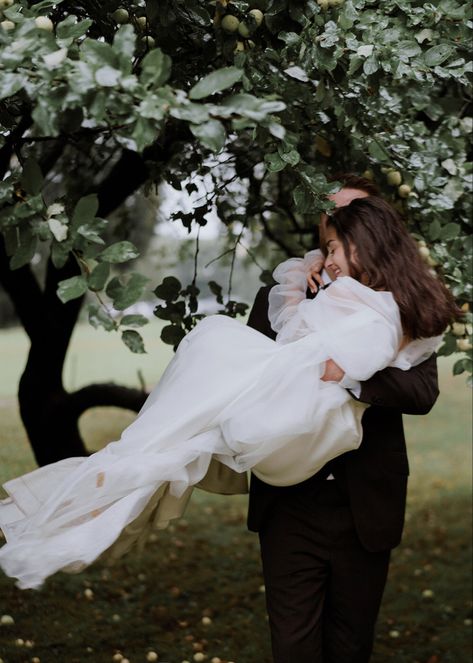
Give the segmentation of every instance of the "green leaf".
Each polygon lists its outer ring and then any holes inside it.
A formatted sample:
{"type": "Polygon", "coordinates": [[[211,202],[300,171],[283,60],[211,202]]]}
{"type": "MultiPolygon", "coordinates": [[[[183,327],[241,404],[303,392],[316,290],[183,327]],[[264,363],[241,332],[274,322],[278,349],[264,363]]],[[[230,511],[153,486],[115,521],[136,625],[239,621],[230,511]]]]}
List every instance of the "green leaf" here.
{"type": "Polygon", "coordinates": [[[82,296],[84,295],[88,288],[87,279],[82,275],[80,276],[75,276],[62,281],[58,285],[57,294],[60,300],[64,303],[82,296]]]}
{"type": "Polygon", "coordinates": [[[454,51],[454,47],[449,44],[444,43],[432,47],[427,50],[424,54],[424,61],[426,65],[430,67],[434,67],[439,65],[449,58],[454,51]]]}
{"type": "Polygon", "coordinates": [[[60,4],[65,0],[43,0],[37,3],[33,3],[30,10],[36,15],[43,13],[46,10],[51,8],[56,7],[56,5],[60,4]]]}
{"type": "Polygon", "coordinates": [[[223,304],[222,287],[218,283],[214,281],[209,281],[208,284],[210,290],[215,296],[218,303],[223,304]]]}
{"type": "Polygon", "coordinates": [[[121,319],[120,324],[122,326],[137,327],[141,327],[149,323],[149,320],[145,316],[137,314],[129,314],[131,315],[126,315],[121,319]]]}
{"type": "Polygon", "coordinates": [[[314,208],[314,199],[312,195],[308,192],[304,186],[300,185],[293,190],[293,198],[297,211],[303,214],[306,213],[310,213],[314,208]]]}
{"type": "Polygon", "coordinates": [[[154,315],[160,319],[167,320],[173,323],[178,324],[182,323],[184,318],[186,315],[186,302],[182,300],[173,302],[167,301],[165,306],[158,305],[153,311],[154,315]]]}
{"type": "Polygon", "coordinates": [[[115,278],[110,281],[105,292],[113,298],[113,305],[116,310],[123,310],[135,303],[141,298],[149,281],[147,277],[137,273],[133,273],[125,285],[122,284],[119,279],[115,278]]]}
{"type": "Polygon", "coordinates": [[[51,249],[51,259],[53,264],[56,269],[60,269],[64,266],[67,261],[69,257],[70,250],[70,246],[65,246],[61,243],[53,242],[51,249]]]}
{"type": "Polygon", "coordinates": [[[24,164],[21,182],[22,186],[27,193],[31,195],[38,195],[42,189],[44,179],[39,165],[35,159],[29,157],[24,164]]]}
{"type": "Polygon", "coordinates": [[[171,302],[176,300],[179,296],[182,288],[182,283],[176,278],[171,276],[164,278],[162,283],[155,288],[154,293],[159,299],[163,299],[167,302],[171,302]]]}
{"type": "Polygon", "coordinates": [[[96,265],[91,273],[88,278],[88,286],[90,290],[95,291],[99,291],[103,289],[108,278],[110,273],[110,263],[104,262],[96,265]]]}
{"type": "Polygon", "coordinates": [[[441,356],[447,356],[456,352],[457,352],[456,337],[450,334],[444,335],[444,342],[442,346],[438,350],[437,354],[441,356]]]}
{"type": "Polygon", "coordinates": [[[170,115],[178,119],[187,121],[196,124],[201,124],[209,119],[209,112],[205,105],[190,102],[183,106],[172,108],[169,110],[170,115]]]}
{"type": "Polygon", "coordinates": [[[442,227],[440,223],[436,218],[430,225],[429,228],[429,238],[433,241],[438,240],[441,234],[442,227]]]}
{"type": "Polygon", "coordinates": [[[96,40],[91,38],[86,38],[81,45],[81,59],[93,65],[98,68],[107,65],[115,68],[117,65],[119,60],[117,55],[111,45],[103,41],[96,40]]]}
{"type": "Polygon", "coordinates": [[[292,166],[294,166],[298,164],[300,160],[300,155],[298,151],[294,149],[283,150],[280,146],[278,149],[278,153],[281,159],[292,166]]]}
{"type": "Polygon", "coordinates": [[[412,40],[404,40],[406,41],[401,41],[396,45],[396,49],[398,53],[404,57],[410,58],[418,55],[423,51],[417,42],[412,40]]]}
{"type": "Polygon", "coordinates": [[[32,117],[37,126],[40,131],[40,134],[45,136],[52,135],[56,135],[58,131],[58,115],[55,109],[50,102],[52,100],[46,100],[40,97],[37,102],[37,103],[32,112],[32,117]]]}
{"type": "Polygon", "coordinates": [[[60,22],[56,27],[56,35],[59,40],[72,40],[85,35],[88,30],[93,23],[92,19],[81,20],[83,21],[77,21],[77,17],[73,15],[69,15],[66,19],[60,22]]]}
{"type": "Polygon", "coordinates": [[[72,217],[72,225],[76,228],[95,218],[99,206],[97,194],[91,194],[81,198],[76,205],[72,217]]]}
{"type": "Polygon", "coordinates": [[[139,256],[139,252],[135,245],[128,241],[120,241],[106,248],[105,250],[98,254],[97,259],[103,262],[114,263],[122,263],[136,258],[139,256]]]}
{"type": "Polygon", "coordinates": [[[463,373],[469,367],[470,363],[468,359],[465,362],[465,359],[460,359],[454,364],[453,369],[453,375],[459,375],[463,373]]]}
{"type": "Polygon", "coordinates": [[[113,49],[117,55],[120,62],[122,73],[130,73],[132,69],[132,62],[135,50],[136,42],[136,35],[132,25],[128,24],[126,25],[121,25],[114,36],[113,43],[113,49]]]}
{"type": "Polygon", "coordinates": [[[278,153],[274,153],[270,154],[266,154],[264,158],[265,164],[269,172],[278,172],[282,170],[286,167],[287,163],[278,153]]]}
{"type": "Polygon", "coordinates": [[[115,322],[111,316],[104,310],[102,306],[92,303],[89,307],[88,318],[91,325],[96,329],[101,328],[105,329],[107,331],[111,331],[116,330],[117,326],[115,322]]]}
{"type": "Polygon", "coordinates": [[[158,134],[158,129],[159,125],[155,121],[142,117],[138,117],[132,134],[132,138],[136,143],[138,152],[142,150],[148,145],[155,141],[158,134]]]}
{"type": "Polygon", "coordinates": [[[2,72],[0,79],[0,100],[5,99],[15,94],[24,87],[25,80],[24,76],[17,73],[2,72]]]}
{"type": "Polygon", "coordinates": [[[225,144],[226,136],[225,128],[221,122],[217,120],[210,120],[202,124],[196,125],[189,125],[192,132],[200,141],[203,145],[214,152],[220,152],[223,148],[225,144]]]}
{"type": "Polygon", "coordinates": [[[171,72],[172,62],[170,57],[162,52],[158,47],[149,52],[143,59],[142,64],[140,78],[140,82],[145,86],[161,87],[169,78],[171,72]]]}
{"type": "Polygon", "coordinates": [[[461,228],[460,228],[459,224],[453,223],[449,223],[443,226],[440,234],[440,238],[445,241],[457,238],[459,236],[461,228]]]}
{"type": "Polygon", "coordinates": [[[122,332],[121,337],[126,346],[134,353],[141,354],[146,353],[143,339],[139,333],[133,330],[126,330],[122,332]]]}
{"type": "Polygon", "coordinates": [[[95,79],[98,84],[103,87],[115,87],[118,83],[121,77],[121,71],[115,68],[108,65],[105,65],[97,70],[95,74],[95,79]]]}
{"type": "Polygon", "coordinates": [[[389,156],[384,147],[374,140],[369,143],[368,148],[369,153],[377,162],[385,163],[389,160],[389,156]]]}
{"type": "Polygon", "coordinates": [[[373,74],[378,71],[379,67],[379,61],[377,57],[378,56],[373,55],[373,56],[368,57],[363,64],[363,70],[366,75],[370,75],[373,74]]]}
{"type": "Polygon", "coordinates": [[[160,337],[163,342],[167,344],[172,345],[176,348],[179,344],[186,334],[184,330],[180,326],[174,325],[167,325],[162,329],[160,337]]]}
{"type": "Polygon", "coordinates": [[[357,11],[355,9],[351,0],[346,0],[339,14],[338,23],[343,30],[347,30],[351,29],[358,15],[357,11]]]}
{"type": "Polygon", "coordinates": [[[286,134],[286,130],[284,126],[281,124],[277,122],[271,122],[267,125],[269,130],[269,131],[274,137],[280,139],[278,140],[282,140],[284,139],[286,134]]]}
{"type": "Polygon", "coordinates": [[[96,244],[105,244],[105,242],[97,232],[102,229],[100,226],[96,226],[92,224],[84,224],[77,229],[77,234],[96,244]]]}
{"type": "Polygon", "coordinates": [[[209,74],[202,79],[189,91],[189,99],[201,99],[226,89],[232,86],[237,82],[240,81],[243,75],[243,70],[232,66],[219,69],[209,74]]]}
{"type": "Polygon", "coordinates": [[[20,233],[20,241],[16,250],[9,263],[10,269],[14,270],[29,264],[35,255],[37,243],[37,237],[33,235],[29,227],[27,230],[20,233]]]}

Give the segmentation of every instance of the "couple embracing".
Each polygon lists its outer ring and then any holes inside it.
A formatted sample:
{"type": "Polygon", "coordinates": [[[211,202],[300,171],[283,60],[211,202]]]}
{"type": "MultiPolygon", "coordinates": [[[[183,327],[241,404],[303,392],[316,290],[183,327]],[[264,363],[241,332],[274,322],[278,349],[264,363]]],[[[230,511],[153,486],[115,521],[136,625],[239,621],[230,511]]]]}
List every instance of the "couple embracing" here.
{"type": "Polygon", "coordinates": [[[252,470],[248,526],[259,532],[273,650],[274,663],[360,663],[370,659],[374,626],[387,574],[390,550],[399,543],[403,522],[408,468],[402,426],[402,413],[427,413],[438,394],[434,351],[445,328],[459,313],[448,290],[425,266],[400,217],[364,179],[344,177],[342,189],[332,197],[337,209],[321,224],[324,257],[317,251],[279,265],[274,274],[277,286],[259,291],[247,326],[221,315],[203,319],[184,340],[136,419],[117,440],[88,458],[68,458],[6,483],[9,498],[0,503],[0,524],[8,542],[0,551],[0,566],[24,588],[40,586],[45,578],[59,570],[79,571],[101,556],[119,556],[157,527],[181,515],[194,487],[226,493],[245,491],[247,470],[252,470]],[[334,282],[311,299],[306,297],[307,287],[315,291],[324,278],[320,274],[323,265],[334,282]]]}

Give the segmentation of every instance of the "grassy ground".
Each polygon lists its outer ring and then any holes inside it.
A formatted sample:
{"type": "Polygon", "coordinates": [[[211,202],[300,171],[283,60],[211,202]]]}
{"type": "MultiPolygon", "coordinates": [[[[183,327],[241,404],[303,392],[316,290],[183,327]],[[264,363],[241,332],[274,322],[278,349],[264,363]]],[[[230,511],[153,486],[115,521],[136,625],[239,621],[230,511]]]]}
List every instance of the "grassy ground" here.
{"type": "MultiPolygon", "coordinates": [[[[120,651],[132,663],[144,662],[149,651],[157,652],[161,663],[192,661],[196,653],[238,663],[269,663],[271,659],[256,535],[245,530],[246,497],[215,497],[196,490],[185,517],[150,543],[141,558],[135,551],[111,568],[98,565],[77,576],[59,575],[49,580],[41,592],[17,590],[11,580],[0,576],[0,614],[12,615],[15,624],[0,624],[0,657],[4,663],[25,663],[37,656],[42,663],[111,662],[114,654],[120,651]],[[33,646],[17,644],[17,639],[31,642],[33,646]]],[[[468,663],[471,659],[471,403],[471,395],[461,378],[451,378],[449,360],[441,361],[441,396],[433,412],[426,417],[407,417],[406,425],[412,465],[407,520],[403,545],[394,551],[388,584],[379,621],[373,663],[468,663]]],[[[148,382],[154,382],[167,359],[156,340],[157,328],[147,333],[149,356],[135,358],[122,349],[119,341],[82,327],[74,339],[65,374],[70,389],[97,378],[136,384],[136,371],[141,368],[148,382]]],[[[17,331],[0,332],[1,372],[0,383],[0,481],[35,467],[20,422],[13,394],[27,345],[17,331]]],[[[116,410],[98,409],[85,414],[81,426],[92,449],[116,437],[133,415],[116,410]]]]}

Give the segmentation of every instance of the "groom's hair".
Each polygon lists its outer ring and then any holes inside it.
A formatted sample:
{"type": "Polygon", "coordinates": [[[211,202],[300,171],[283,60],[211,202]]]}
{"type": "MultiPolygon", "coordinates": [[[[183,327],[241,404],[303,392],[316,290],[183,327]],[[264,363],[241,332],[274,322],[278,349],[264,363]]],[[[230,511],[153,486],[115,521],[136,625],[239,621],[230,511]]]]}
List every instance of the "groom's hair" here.
{"type": "Polygon", "coordinates": [[[411,339],[439,336],[454,319],[462,317],[462,311],[457,306],[452,295],[437,274],[433,273],[421,258],[416,242],[410,235],[399,213],[388,203],[377,195],[353,200],[350,204],[336,209],[328,219],[327,226],[332,226],[343,245],[352,276],[374,290],[390,291],[399,307],[404,333],[411,339]]]}
{"type": "Polygon", "coordinates": [[[380,196],[380,191],[375,182],[365,177],[357,175],[358,174],[347,172],[338,172],[328,177],[327,180],[331,182],[336,181],[341,183],[343,188],[347,188],[360,190],[366,193],[370,196],[380,196]]]}

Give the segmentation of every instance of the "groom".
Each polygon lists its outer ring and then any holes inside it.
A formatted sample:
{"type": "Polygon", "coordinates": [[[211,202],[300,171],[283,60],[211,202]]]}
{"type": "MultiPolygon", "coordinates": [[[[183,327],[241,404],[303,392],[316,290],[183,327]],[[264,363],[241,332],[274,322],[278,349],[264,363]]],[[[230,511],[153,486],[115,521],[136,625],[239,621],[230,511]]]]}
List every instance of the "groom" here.
{"type": "MultiPolygon", "coordinates": [[[[391,549],[399,544],[403,528],[407,482],[409,470],[401,414],[425,414],[431,409],[438,395],[436,359],[432,357],[408,371],[388,367],[361,384],[350,381],[333,361],[327,362],[324,379],[338,382],[350,390],[351,396],[371,405],[362,416],[363,438],[358,450],[346,453],[329,463],[313,477],[295,486],[275,487],[265,484],[255,476],[251,476],[248,528],[259,533],[274,663],[366,663],[371,657],[375,625],[387,575],[391,549]]],[[[342,189],[330,197],[337,207],[349,204],[353,199],[379,194],[370,181],[355,176],[347,175],[336,179],[344,184],[342,189]]],[[[247,324],[272,338],[276,337],[268,321],[268,297],[270,286],[258,292],[247,324]]]]}

